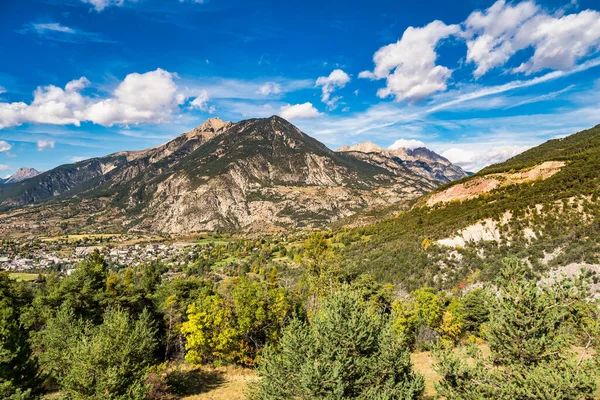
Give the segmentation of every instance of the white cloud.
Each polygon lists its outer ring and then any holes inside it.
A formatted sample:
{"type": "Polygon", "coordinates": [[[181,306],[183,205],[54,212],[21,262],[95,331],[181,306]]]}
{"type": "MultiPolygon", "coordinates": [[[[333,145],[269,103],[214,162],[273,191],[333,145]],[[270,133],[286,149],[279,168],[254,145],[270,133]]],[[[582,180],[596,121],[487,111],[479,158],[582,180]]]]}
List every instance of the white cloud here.
{"type": "Polygon", "coordinates": [[[40,33],[44,33],[48,31],[66,33],[72,34],[76,32],[75,30],[69,27],[61,25],[60,23],[43,23],[31,24],[31,27],[35,30],[40,33]]]}
{"type": "Polygon", "coordinates": [[[123,6],[124,4],[124,0],[80,0],[84,3],[90,4],[94,7],[97,12],[101,12],[102,11],[106,8],[112,6],[123,6]]]}
{"type": "Polygon", "coordinates": [[[6,89],[2,86],[0,86],[0,94],[6,93],[6,89]]]}
{"type": "Polygon", "coordinates": [[[261,85],[258,89],[258,93],[264,96],[268,96],[274,94],[276,95],[281,93],[282,91],[281,87],[278,83],[272,82],[266,82],[265,84],[261,85]]]}
{"type": "Polygon", "coordinates": [[[493,68],[503,66],[516,52],[533,47],[534,53],[531,58],[512,71],[530,73],[546,69],[555,69],[566,70],[572,68],[577,61],[600,48],[600,13],[588,9],[577,14],[551,16],[532,1],[525,1],[514,5],[508,4],[503,0],[499,0],[486,10],[473,12],[465,22],[465,36],[467,40],[467,61],[476,64],[474,75],[477,79],[493,68]]]}
{"type": "Polygon", "coordinates": [[[7,152],[11,150],[12,148],[12,146],[7,142],[3,140],[0,140],[0,153],[7,152]]]}
{"type": "Polygon", "coordinates": [[[556,69],[565,70],[573,67],[577,61],[584,57],[589,53],[600,49],[600,12],[587,10],[576,14],[567,15],[557,18],[546,15],[539,15],[524,24],[515,38],[515,44],[517,48],[535,47],[534,54],[530,59],[513,71],[530,73],[545,69],[556,69]]]}
{"type": "Polygon", "coordinates": [[[72,124],[78,126],[84,121],[89,121],[106,126],[118,124],[158,123],[167,120],[185,99],[178,91],[174,79],[175,75],[162,69],[158,69],[144,74],[134,73],[127,75],[114,91],[111,97],[100,99],[84,96],[80,92],[91,83],[84,77],[67,83],[64,89],[51,85],[43,87],[38,87],[34,93],[34,99],[30,105],[22,102],[14,103],[0,103],[0,129],[28,122],[61,125],[72,124]]]}
{"type": "Polygon", "coordinates": [[[28,105],[22,102],[12,103],[0,103],[0,129],[7,127],[20,125],[25,122],[43,123],[63,125],[66,124],[73,124],[79,126],[81,120],[74,114],[85,107],[86,99],[78,92],[89,83],[85,77],[68,83],[64,89],[51,85],[37,88],[34,93],[34,98],[31,104],[28,105]]]}
{"type": "Polygon", "coordinates": [[[413,149],[421,147],[426,147],[424,142],[414,139],[397,139],[393,144],[388,147],[388,149],[395,150],[400,148],[413,149]]]}
{"type": "Polygon", "coordinates": [[[350,80],[350,76],[340,69],[336,69],[331,72],[329,76],[325,77],[319,77],[316,82],[316,86],[322,86],[322,94],[321,101],[326,104],[331,111],[337,107],[337,103],[342,97],[330,97],[336,89],[345,87],[345,86],[350,80]]]}
{"type": "Polygon", "coordinates": [[[85,31],[69,27],[56,22],[49,22],[45,23],[31,23],[27,24],[21,29],[17,31],[17,33],[24,34],[35,34],[42,38],[61,42],[76,43],[94,42],[99,43],[103,42],[108,43],[115,43],[113,41],[106,39],[100,34],[85,31]]]}
{"type": "Polygon", "coordinates": [[[191,102],[189,107],[197,109],[207,112],[212,113],[216,110],[214,106],[208,106],[207,102],[210,99],[208,94],[206,90],[202,90],[191,102]]]}
{"type": "Polygon", "coordinates": [[[455,164],[462,166],[469,164],[474,163],[477,158],[477,153],[473,151],[469,151],[459,148],[450,148],[442,153],[441,155],[449,160],[455,164]]]}
{"type": "Polygon", "coordinates": [[[87,159],[90,157],[80,156],[74,156],[70,158],[70,160],[72,163],[76,163],[87,159]]]}
{"type": "Polygon", "coordinates": [[[0,171],[8,171],[12,169],[10,166],[4,164],[0,164],[0,171]]]}
{"type": "Polygon", "coordinates": [[[395,96],[396,101],[409,100],[421,100],[436,92],[446,90],[447,86],[446,82],[450,78],[452,71],[446,67],[435,64],[437,58],[436,47],[440,41],[453,35],[457,35],[461,28],[457,25],[447,25],[440,21],[434,21],[424,27],[420,28],[408,27],[401,38],[397,43],[390,44],[379,49],[373,56],[375,67],[374,72],[364,71],[359,74],[360,78],[381,79],[386,79],[386,87],[379,89],[377,93],[379,97],[384,98],[390,96],[395,96]]]}
{"type": "Polygon", "coordinates": [[[309,102],[305,102],[307,103],[292,105],[286,105],[281,107],[279,115],[283,118],[291,120],[294,119],[305,119],[318,117],[320,114],[316,108],[309,102]]]}
{"type": "Polygon", "coordinates": [[[460,166],[467,171],[476,171],[487,165],[503,162],[510,158],[516,156],[531,147],[529,146],[505,145],[503,146],[496,146],[491,148],[475,150],[477,149],[468,150],[464,148],[453,147],[442,152],[441,155],[449,160],[453,163],[460,166]]]}
{"type": "Polygon", "coordinates": [[[38,151],[42,151],[52,149],[54,149],[55,145],[55,141],[49,140],[38,140],[37,143],[37,147],[38,151]]]}
{"type": "Polygon", "coordinates": [[[484,12],[478,11],[473,12],[465,22],[467,39],[467,61],[475,63],[477,67],[474,73],[474,77],[480,77],[491,69],[504,64],[516,51],[512,43],[514,37],[523,23],[537,13],[539,9],[537,5],[531,1],[522,2],[514,6],[506,4],[504,0],[499,0],[484,12]]]}

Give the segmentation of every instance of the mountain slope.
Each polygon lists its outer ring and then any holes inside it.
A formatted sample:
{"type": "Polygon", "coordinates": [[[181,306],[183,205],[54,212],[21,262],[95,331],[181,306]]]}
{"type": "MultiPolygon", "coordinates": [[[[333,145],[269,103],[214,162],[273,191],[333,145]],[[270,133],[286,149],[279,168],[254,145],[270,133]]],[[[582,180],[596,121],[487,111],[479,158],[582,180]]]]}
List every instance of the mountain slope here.
{"type": "Polygon", "coordinates": [[[552,140],[525,152],[503,163],[491,166],[470,177],[445,185],[419,199],[411,210],[366,227],[342,232],[340,236],[354,241],[345,255],[384,280],[401,281],[412,288],[426,284],[445,288],[463,285],[470,279],[491,279],[499,269],[502,257],[515,256],[523,259],[538,270],[576,265],[596,264],[600,263],[600,125],[593,128],[559,140],[552,140]]]}
{"type": "Polygon", "coordinates": [[[168,164],[170,160],[176,160],[194,150],[199,146],[231,125],[217,118],[211,120],[189,132],[180,136],[165,144],[149,150],[117,153],[103,157],[86,160],[73,164],[63,165],[34,177],[25,183],[8,185],[0,187],[0,208],[7,209],[77,195],[100,185],[105,181],[102,177],[114,171],[119,171],[121,181],[134,176],[140,171],[150,168],[157,164],[168,164]]]}
{"type": "Polygon", "coordinates": [[[214,119],[164,145],[144,151],[119,153],[57,168],[21,184],[12,184],[0,189],[0,205],[7,209],[51,201],[83,202],[102,201],[105,214],[120,215],[126,229],[138,229],[177,233],[222,229],[245,229],[268,230],[300,226],[319,226],[369,207],[413,199],[435,188],[441,182],[416,174],[401,164],[392,170],[344,153],[336,153],[279,117],[246,120],[235,124],[214,119]]]}
{"type": "Polygon", "coordinates": [[[371,142],[365,142],[350,146],[344,146],[337,150],[340,153],[344,153],[371,164],[385,168],[392,171],[401,168],[407,169],[419,175],[433,180],[437,180],[446,183],[468,176],[461,168],[453,164],[445,158],[423,147],[414,149],[400,148],[394,150],[382,148],[371,142]]]}

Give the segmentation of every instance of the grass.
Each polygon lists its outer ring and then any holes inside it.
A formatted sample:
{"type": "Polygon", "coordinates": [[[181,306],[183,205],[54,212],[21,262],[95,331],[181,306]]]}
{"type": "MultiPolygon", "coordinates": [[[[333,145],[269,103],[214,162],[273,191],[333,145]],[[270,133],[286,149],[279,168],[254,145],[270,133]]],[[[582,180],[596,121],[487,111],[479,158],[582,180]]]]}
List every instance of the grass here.
{"type": "Polygon", "coordinates": [[[26,281],[31,282],[29,281],[34,281],[38,278],[39,274],[35,273],[28,273],[12,272],[14,273],[9,273],[9,278],[18,281],[26,281]]]}
{"type": "Polygon", "coordinates": [[[192,368],[188,366],[182,370],[189,378],[183,378],[191,381],[197,378],[197,381],[187,385],[187,393],[183,393],[182,399],[187,400],[240,400],[245,399],[249,384],[259,379],[253,370],[234,366],[220,367],[212,367],[192,368]]]}
{"type": "Polygon", "coordinates": [[[434,386],[436,382],[440,381],[440,376],[434,371],[433,367],[434,361],[432,357],[430,352],[426,351],[427,352],[419,352],[411,354],[411,360],[414,365],[414,369],[418,372],[424,377],[425,381],[425,388],[424,397],[427,399],[434,398],[437,394],[434,386]]]}
{"type": "Polygon", "coordinates": [[[228,240],[218,239],[216,239],[208,237],[209,238],[204,238],[196,240],[195,243],[199,245],[205,245],[212,244],[215,246],[223,245],[227,245],[229,242],[228,240]]]}

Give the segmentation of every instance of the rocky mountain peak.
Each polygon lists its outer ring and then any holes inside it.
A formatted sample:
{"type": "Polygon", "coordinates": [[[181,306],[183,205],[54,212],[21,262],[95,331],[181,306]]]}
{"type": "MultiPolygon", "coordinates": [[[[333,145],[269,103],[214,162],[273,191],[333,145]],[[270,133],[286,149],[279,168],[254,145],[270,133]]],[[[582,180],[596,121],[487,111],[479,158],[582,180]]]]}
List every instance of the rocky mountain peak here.
{"type": "Polygon", "coordinates": [[[391,169],[397,168],[393,163],[398,163],[417,174],[430,179],[447,182],[468,176],[460,167],[453,165],[450,161],[434,152],[424,147],[412,149],[403,147],[395,149],[382,148],[374,143],[370,142],[364,142],[350,146],[344,146],[338,149],[337,152],[350,154],[356,158],[376,164],[391,169]]]}
{"type": "Polygon", "coordinates": [[[17,172],[4,181],[5,184],[14,183],[20,182],[26,179],[32,178],[42,173],[33,168],[21,168],[16,171],[17,172]]]}
{"type": "Polygon", "coordinates": [[[232,125],[234,125],[228,121],[224,121],[218,117],[208,119],[203,123],[186,134],[188,139],[199,137],[207,139],[217,134],[221,133],[232,125]]]}
{"type": "Polygon", "coordinates": [[[350,146],[342,146],[336,151],[340,152],[357,151],[367,153],[377,152],[378,153],[382,152],[384,149],[372,142],[365,142],[357,144],[350,146]]]}

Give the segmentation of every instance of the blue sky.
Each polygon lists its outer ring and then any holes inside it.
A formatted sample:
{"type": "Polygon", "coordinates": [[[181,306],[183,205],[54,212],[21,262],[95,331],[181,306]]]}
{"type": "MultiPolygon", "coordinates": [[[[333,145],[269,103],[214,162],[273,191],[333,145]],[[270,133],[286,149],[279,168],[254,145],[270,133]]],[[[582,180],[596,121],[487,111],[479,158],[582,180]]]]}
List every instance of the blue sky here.
{"type": "Polygon", "coordinates": [[[0,176],[6,176],[23,166],[46,170],[61,164],[123,150],[136,150],[158,145],[215,116],[231,121],[279,114],[334,149],[342,145],[371,140],[381,146],[427,146],[471,171],[504,159],[547,140],[600,124],[600,5],[597,0],[516,2],[474,0],[453,2],[443,0],[350,2],[346,1],[307,1],[301,2],[218,0],[22,0],[0,2],[0,176]]]}

